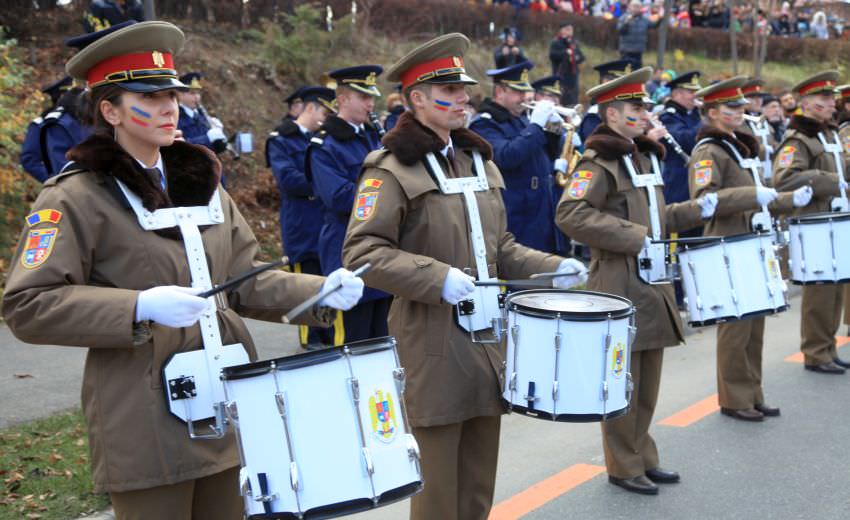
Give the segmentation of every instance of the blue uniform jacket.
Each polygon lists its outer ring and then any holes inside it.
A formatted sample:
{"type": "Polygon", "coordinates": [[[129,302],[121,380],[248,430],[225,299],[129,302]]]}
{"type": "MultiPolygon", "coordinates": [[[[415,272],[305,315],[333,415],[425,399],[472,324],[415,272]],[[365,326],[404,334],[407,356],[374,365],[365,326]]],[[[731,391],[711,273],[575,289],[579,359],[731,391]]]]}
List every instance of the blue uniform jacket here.
{"type": "Polygon", "coordinates": [[[39,143],[46,172],[48,178],[58,174],[64,165],[69,162],[65,155],[68,150],[85,140],[92,132],[74,116],[60,107],[46,115],[40,130],[39,143]]]}
{"type": "Polygon", "coordinates": [[[202,145],[218,153],[225,150],[220,146],[214,146],[206,134],[210,130],[211,125],[205,114],[201,110],[195,109],[194,116],[190,116],[185,110],[183,106],[179,106],[179,112],[178,128],[183,132],[183,136],[186,141],[195,144],[202,145]]]}
{"type": "MultiPolygon", "coordinates": [[[[327,117],[321,129],[312,139],[307,151],[305,163],[305,173],[322,205],[323,220],[319,237],[319,256],[323,274],[327,275],[342,266],[342,247],[357,189],[357,182],[363,162],[368,153],[381,147],[379,134],[370,124],[364,124],[365,132],[358,136],[351,125],[339,117],[332,115],[327,117]]],[[[387,293],[366,287],[361,302],[387,297],[387,293]]]]}
{"type": "Polygon", "coordinates": [[[28,126],[24,141],[21,148],[20,163],[23,169],[34,178],[40,182],[45,182],[48,177],[47,170],[42,158],[40,144],[40,135],[43,122],[43,117],[38,117],[32,121],[28,126]]]}
{"type": "Polygon", "coordinates": [[[554,252],[556,248],[553,196],[553,162],[559,152],[560,135],[543,131],[538,125],[530,124],[524,116],[514,117],[503,107],[488,99],[482,103],[477,117],[469,127],[490,143],[493,148],[494,162],[499,167],[505,182],[503,197],[506,208],[508,230],[513,233],[520,244],[545,252],[554,252]]]}
{"type": "Polygon", "coordinates": [[[389,114],[386,118],[384,123],[384,127],[387,132],[391,130],[397,123],[398,119],[401,114],[405,112],[405,108],[401,105],[399,105],[390,110],[389,114]]]}
{"type": "Polygon", "coordinates": [[[287,118],[269,137],[266,143],[266,160],[276,180],[281,198],[280,215],[281,231],[285,254],[289,257],[291,264],[311,259],[318,259],[318,241],[322,220],[322,208],[321,203],[314,194],[312,185],[307,179],[304,172],[304,163],[307,148],[310,142],[310,136],[303,134],[295,122],[287,118]]]}
{"type": "MultiPolygon", "coordinates": [[[[689,113],[685,108],[673,101],[668,101],[659,119],[686,153],[690,155],[695,145],[696,136],[702,125],[699,109],[695,109],[689,113]]],[[[690,196],[688,185],[688,167],[686,161],[663,139],[662,142],[666,148],[663,172],[665,200],[669,203],[689,200],[690,196]]]]}
{"type": "Polygon", "coordinates": [[[578,129],[578,134],[583,145],[587,139],[601,123],[601,118],[598,114],[598,105],[592,105],[583,118],[578,129]]]}

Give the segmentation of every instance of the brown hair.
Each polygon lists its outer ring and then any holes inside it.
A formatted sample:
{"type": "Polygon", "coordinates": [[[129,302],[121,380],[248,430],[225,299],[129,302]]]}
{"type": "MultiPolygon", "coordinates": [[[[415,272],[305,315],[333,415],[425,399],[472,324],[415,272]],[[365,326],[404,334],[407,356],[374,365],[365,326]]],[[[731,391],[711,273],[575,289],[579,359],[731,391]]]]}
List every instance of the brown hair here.
{"type": "Polygon", "coordinates": [[[622,113],[624,109],[625,101],[616,100],[605,103],[598,105],[598,114],[602,122],[606,125],[608,125],[607,114],[607,108],[614,108],[617,112],[622,113]]]}
{"type": "Polygon", "coordinates": [[[409,111],[414,114],[416,113],[415,108],[412,103],[411,99],[411,95],[414,90],[418,90],[424,93],[427,97],[431,96],[432,89],[432,85],[428,83],[418,83],[408,87],[403,91],[403,95],[407,106],[409,111]]]}
{"type": "Polygon", "coordinates": [[[83,112],[85,118],[84,123],[92,129],[94,133],[111,136],[113,135],[114,128],[103,116],[100,106],[103,101],[107,101],[116,106],[120,106],[121,102],[121,97],[125,90],[115,85],[108,84],[96,87],[87,93],[85,101],[87,106],[83,112]]]}

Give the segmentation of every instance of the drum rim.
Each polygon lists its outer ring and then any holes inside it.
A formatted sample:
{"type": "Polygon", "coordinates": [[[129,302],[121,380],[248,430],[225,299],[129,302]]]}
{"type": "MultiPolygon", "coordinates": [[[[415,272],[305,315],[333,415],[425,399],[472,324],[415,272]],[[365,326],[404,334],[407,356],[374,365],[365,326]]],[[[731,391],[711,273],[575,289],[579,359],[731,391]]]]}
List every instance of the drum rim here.
{"type": "Polygon", "coordinates": [[[788,217],[787,221],[789,224],[804,225],[813,224],[822,222],[850,220],[850,212],[819,212],[809,214],[801,215],[794,217],[788,217]]]}
{"type": "Polygon", "coordinates": [[[505,302],[505,310],[514,311],[519,314],[550,319],[568,319],[572,321],[603,321],[610,318],[617,319],[628,317],[634,314],[636,310],[631,300],[618,295],[596,291],[546,288],[548,289],[532,289],[515,292],[509,295],[505,302]],[[618,300],[627,304],[627,308],[616,311],[599,311],[584,313],[579,313],[572,311],[555,311],[543,310],[522,305],[511,301],[517,296],[535,293],[554,293],[587,294],[597,296],[603,296],[618,300]]]}
{"type": "Polygon", "coordinates": [[[704,242],[693,245],[687,244],[683,244],[678,248],[682,252],[686,252],[690,250],[694,250],[703,249],[714,246],[721,242],[730,243],[743,241],[755,238],[766,238],[774,234],[770,232],[750,232],[748,233],[738,234],[718,237],[714,239],[709,239],[704,242]]]}
{"type": "Polygon", "coordinates": [[[790,305],[786,304],[779,307],[744,313],[739,317],[732,315],[716,317],[701,321],[688,321],[688,325],[692,327],[699,327],[710,326],[723,323],[728,323],[778,314],[789,310],[790,305]]]}
{"type": "Polygon", "coordinates": [[[222,369],[221,380],[229,381],[255,377],[275,370],[280,371],[285,371],[324,363],[336,360],[347,355],[359,355],[382,350],[395,349],[397,343],[394,337],[390,336],[378,337],[352,342],[336,347],[331,347],[316,351],[310,351],[271,359],[261,360],[243,364],[226,367],[222,369]]]}
{"type": "Polygon", "coordinates": [[[542,410],[530,409],[521,405],[513,404],[503,398],[504,402],[509,406],[511,412],[519,414],[527,417],[555,422],[581,423],[598,422],[603,422],[621,417],[625,415],[629,412],[631,407],[628,403],[624,408],[607,413],[598,413],[576,414],[565,413],[553,414],[542,410]]]}

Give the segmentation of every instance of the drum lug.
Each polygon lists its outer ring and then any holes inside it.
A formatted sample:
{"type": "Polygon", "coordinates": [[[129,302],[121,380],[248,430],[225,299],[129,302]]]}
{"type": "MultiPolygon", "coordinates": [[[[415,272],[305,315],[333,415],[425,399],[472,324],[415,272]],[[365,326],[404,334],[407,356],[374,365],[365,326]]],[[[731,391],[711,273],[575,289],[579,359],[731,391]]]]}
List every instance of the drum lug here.
{"type": "Polygon", "coordinates": [[[406,386],[406,374],[404,368],[400,367],[393,370],[393,376],[395,380],[397,389],[402,395],[405,392],[406,386]]]}
{"type": "Polygon", "coordinates": [[[515,392],[517,388],[516,384],[517,376],[516,372],[513,372],[510,378],[508,387],[510,391],[515,392]]]}
{"type": "Polygon", "coordinates": [[[634,384],[632,376],[630,372],[627,372],[626,399],[628,403],[630,403],[634,389],[634,384]]]}
{"type": "Polygon", "coordinates": [[[552,397],[553,401],[557,401],[559,397],[559,383],[557,380],[553,382],[552,395],[552,397]]]}
{"type": "Polygon", "coordinates": [[[369,448],[363,446],[362,453],[368,474],[371,476],[374,475],[374,467],[372,459],[369,448]]]}
{"type": "Polygon", "coordinates": [[[512,337],[515,347],[519,344],[518,343],[519,325],[515,325],[511,327],[511,333],[512,337]]]}
{"type": "Polygon", "coordinates": [[[191,439],[204,440],[213,440],[222,438],[225,434],[227,430],[227,422],[224,410],[225,407],[223,402],[213,403],[214,416],[215,424],[208,425],[212,432],[207,434],[201,434],[195,433],[194,426],[194,422],[191,417],[188,401],[184,399],[184,403],[187,419],[186,421],[189,435],[191,439]]]}
{"type": "Polygon", "coordinates": [[[420,450],[417,442],[415,438],[412,434],[407,434],[407,447],[409,458],[416,461],[417,463],[421,460],[420,457],[420,450]]]}
{"type": "Polygon", "coordinates": [[[608,387],[608,383],[609,382],[605,381],[602,384],[602,397],[603,401],[607,401],[609,392],[608,387]]]}

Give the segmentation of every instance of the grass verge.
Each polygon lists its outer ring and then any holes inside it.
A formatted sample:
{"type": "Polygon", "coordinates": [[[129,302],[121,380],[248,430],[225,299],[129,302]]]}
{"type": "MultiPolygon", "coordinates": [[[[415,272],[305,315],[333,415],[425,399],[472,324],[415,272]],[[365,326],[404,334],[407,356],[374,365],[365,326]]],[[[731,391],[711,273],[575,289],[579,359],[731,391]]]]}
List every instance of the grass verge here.
{"type": "Polygon", "coordinates": [[[109,497],[104,494],[94,494],[90,466],[86,427],[81,411],[78,409],[0,431],[0,479],[3,485],[0,495],[0,519],[17,519],[60,520],[74,519],[84,514],[105,509],[109,506],[109,497]]]}

